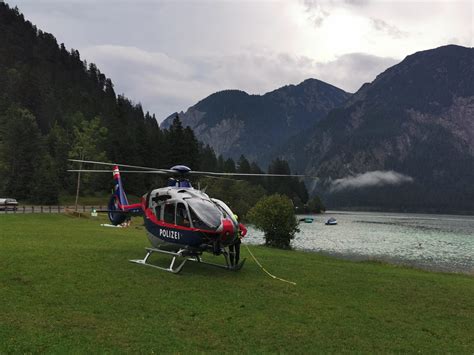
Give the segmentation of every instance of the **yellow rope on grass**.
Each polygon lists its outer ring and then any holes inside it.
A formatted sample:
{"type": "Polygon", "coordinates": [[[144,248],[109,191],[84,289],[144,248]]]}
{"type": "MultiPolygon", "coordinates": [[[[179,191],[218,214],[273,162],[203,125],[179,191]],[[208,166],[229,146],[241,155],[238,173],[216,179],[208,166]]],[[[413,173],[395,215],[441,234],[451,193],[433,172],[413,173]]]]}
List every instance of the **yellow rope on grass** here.
{"type": "Polygon", "coordinates": [[[245,243],[244,245],[251,256],[260,268],[267,274],[274,279],[294,285],[296,285],[296,283],[291,281],[286,280],[278,277],[272,274],[265,269],[256,258],[250,250],[248,246],[245,243]]]}

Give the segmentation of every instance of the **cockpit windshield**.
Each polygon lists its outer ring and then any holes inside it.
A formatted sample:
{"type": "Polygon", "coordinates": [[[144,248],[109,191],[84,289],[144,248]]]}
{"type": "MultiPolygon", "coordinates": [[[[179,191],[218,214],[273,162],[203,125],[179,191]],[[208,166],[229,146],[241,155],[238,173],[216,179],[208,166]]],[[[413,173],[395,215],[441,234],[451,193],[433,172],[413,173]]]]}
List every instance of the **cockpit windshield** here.
{"type": "Polygon", "coordinates": [[[222,213],[219,208],[210,201],[197,198],[189,198],[191,199],[186,199],[186,201],[191,210],[195,213],[197,217],[209,227],[214,229],[218,227],[221,223],[222,213]]]}
{"type": "Polygon", "coordinates": [[[212,201],[216,203],[224,212],[225,216],[223,217],[227,217],[230,218],[235,225],[238,225],[238,220],[237,222],[236,216],[231,210],[223,201],[216,199],[213,198],[212,201]]]}

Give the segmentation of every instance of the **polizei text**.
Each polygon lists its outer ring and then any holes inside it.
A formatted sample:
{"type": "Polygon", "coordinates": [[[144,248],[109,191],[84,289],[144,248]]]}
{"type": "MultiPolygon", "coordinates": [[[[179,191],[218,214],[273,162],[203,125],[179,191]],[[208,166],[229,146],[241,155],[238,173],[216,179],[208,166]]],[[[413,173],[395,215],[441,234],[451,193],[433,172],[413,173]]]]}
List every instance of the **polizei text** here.
{"type": "Polygon", "coordinates": [[[177,231],[168,230],[164,229],[160,229],[160,237],[163,237],[176,240],[181,239],[181,233],[180,233],[177,231]]]}

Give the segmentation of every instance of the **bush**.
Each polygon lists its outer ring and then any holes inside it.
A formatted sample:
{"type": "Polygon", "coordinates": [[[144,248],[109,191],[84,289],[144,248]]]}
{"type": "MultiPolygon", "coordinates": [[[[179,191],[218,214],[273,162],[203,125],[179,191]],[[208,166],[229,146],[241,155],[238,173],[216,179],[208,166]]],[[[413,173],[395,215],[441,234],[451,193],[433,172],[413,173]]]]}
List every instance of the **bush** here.
{"type": "Polygon", "coordinates": [[[279,248],[290,249],[290,242],[294,237],[295,233],[299,231],[298,227],[298,222],[294,213],[293,203],[288,197],[277,194],[265,197],[258,201],[254,207],[250,209],[247,216],[250,222],[257,228],[263,231],[265,235],[265,245],[279,248]]]}

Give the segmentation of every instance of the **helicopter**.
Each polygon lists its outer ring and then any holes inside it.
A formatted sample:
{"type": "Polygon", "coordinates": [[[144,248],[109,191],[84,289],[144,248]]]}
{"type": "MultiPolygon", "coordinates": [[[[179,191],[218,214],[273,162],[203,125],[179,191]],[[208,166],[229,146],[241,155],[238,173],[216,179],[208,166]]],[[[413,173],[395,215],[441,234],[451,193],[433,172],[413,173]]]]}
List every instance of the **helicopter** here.
{"type": "MultiPolygon", "coordinates": [[[[238,221],[237,217],[223,201],[209,196],[203,191],[192,186],[189,177],[194,176],[202,176],[216,178],[242,177],[247,176],[272,177],[305,177],[303,175],[230,173],[195,171],[184,165],[176,165],[168,169],[159,169],[140,166],[75,159],[69,161],[84,164],[93,164],[112,167],[114,187],[106,210],[99,210],[95,211],[106,213],[112,225],[117,226],[130,221],[131,216],[143,216],[144,224],[151,247],[146,247],[146,254],[143,259],[134,259],[130,262],[152,267],[172,273],[179,273],[187,261],[197,262],[229,270],[237,271],[243,267],[245,260],[240,261],[240,248],[241,240],[247,233],[247,227],[238,221]],[[167,186],[153,189],[142,196],[139,203],[130,204],[125,193],[120,173],[137,173],[165,175],[168,179],[167,186]],[[168,267],[162,267],[148,262],[150,257],[154,253],[164,254],[172,257],[168,267]],[[210,253],[217,256],[222,255],[225,263],[222,265],[203,261],[202,253],[210,253]],[[131,168],[140,170],[120,170],[120,168],[131,168]]],[[[69,169],[68,172],[111,173],[111,170],[81,169],[69,169]]]]}

